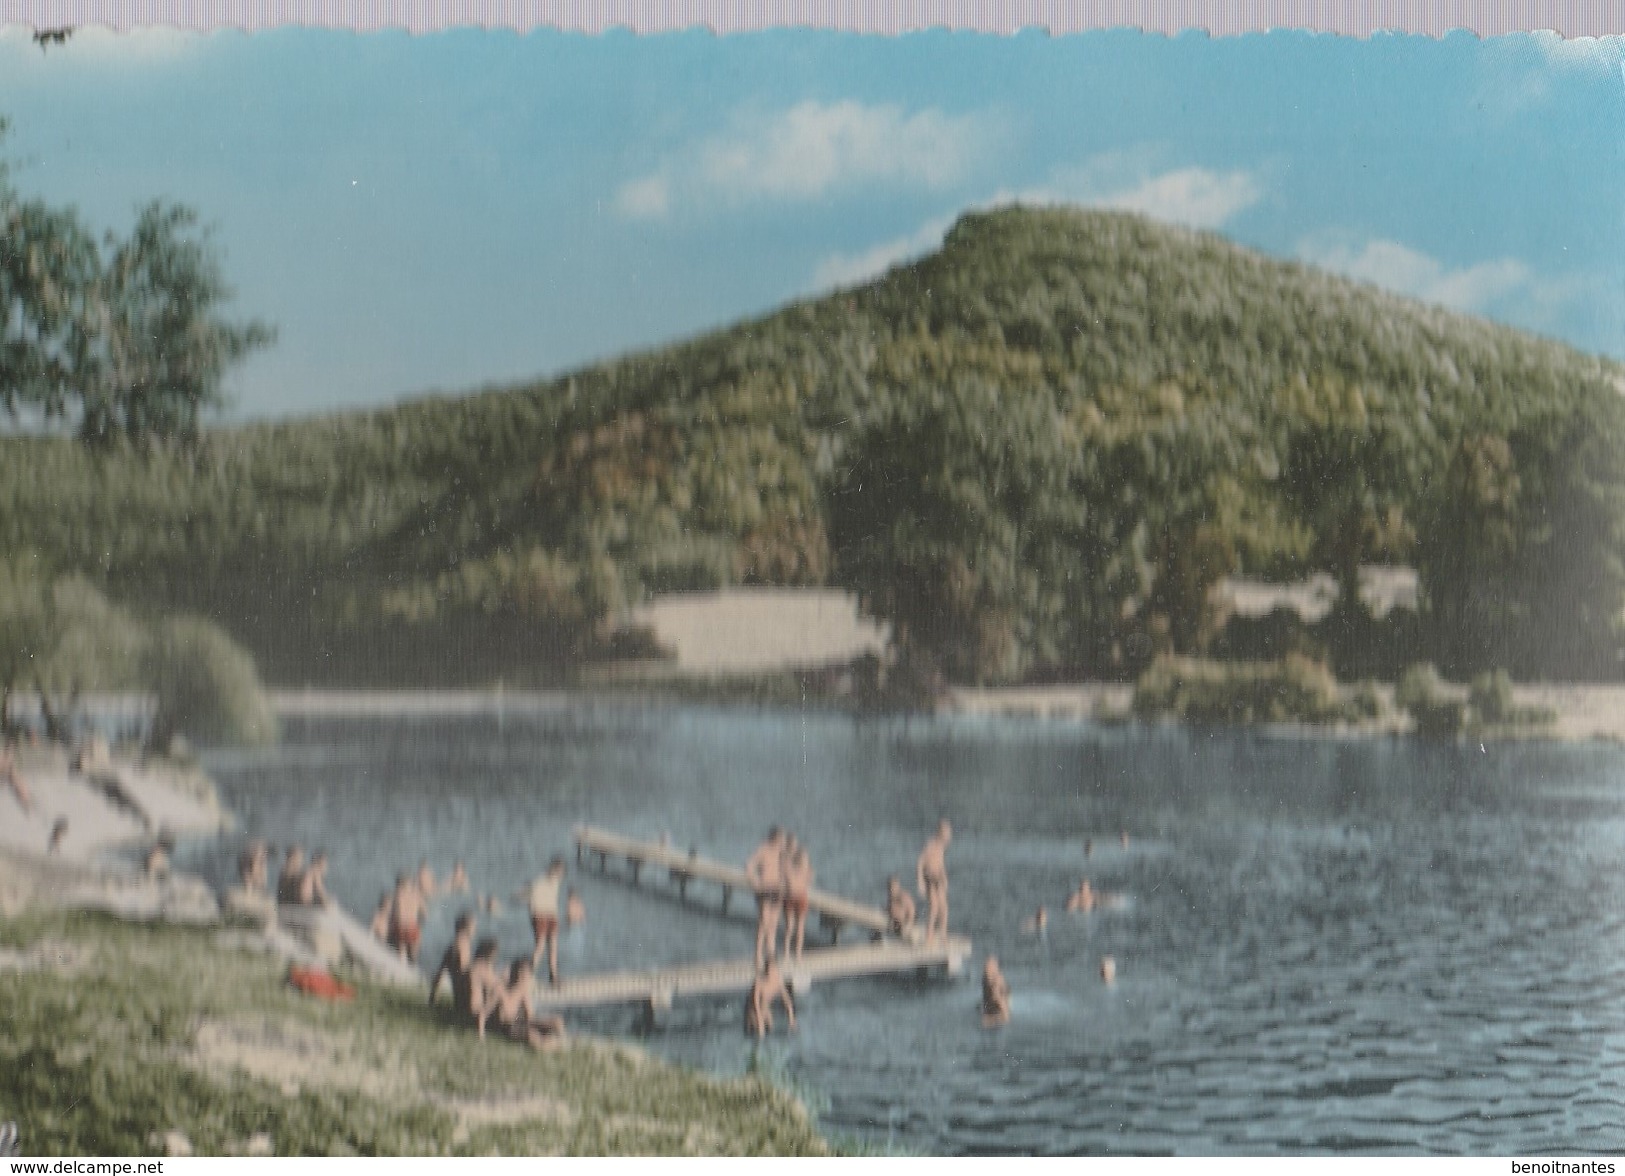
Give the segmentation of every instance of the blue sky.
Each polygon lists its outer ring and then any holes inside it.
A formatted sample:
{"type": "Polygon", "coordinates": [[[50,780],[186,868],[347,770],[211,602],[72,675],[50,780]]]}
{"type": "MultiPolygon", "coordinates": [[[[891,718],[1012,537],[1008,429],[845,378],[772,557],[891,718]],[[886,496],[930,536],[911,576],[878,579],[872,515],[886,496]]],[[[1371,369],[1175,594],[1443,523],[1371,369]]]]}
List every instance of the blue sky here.
{"type": "Polygon", "coordinates": [[[1132,208],[1163,220],[1214,229],[1239,242],[1625,358],[1625,83],[1619,41],[1390,37],[1364,41],[1290,32],[1219,40],[1112,32],[1060,38],[937,33],[888,40],[803,30],[737,36],[454,32],[419,37],[290,29],[261,34],[85,33],[43,54],[20,29],[0,33],[0,109],[13,123],[7,150],[22,191],[77,205],[94,226],[126,231],[140,202],[158,196],[193,204],[213,228],[238,296],[233,311],[273,322],[280,340],[231,375],[237,418],[301,413],[542,375],[702,331],[852,281],[935,247],[958,212],[1014,199],[1132,208]]]}

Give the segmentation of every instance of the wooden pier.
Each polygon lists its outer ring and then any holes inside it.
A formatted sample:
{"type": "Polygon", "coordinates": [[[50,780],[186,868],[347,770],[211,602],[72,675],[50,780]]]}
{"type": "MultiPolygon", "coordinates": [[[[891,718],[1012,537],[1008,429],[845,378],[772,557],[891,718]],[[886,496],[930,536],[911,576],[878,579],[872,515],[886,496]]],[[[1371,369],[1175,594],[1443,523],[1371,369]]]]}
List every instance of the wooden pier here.
{"type": "MultiPolygon", "coordinates": [[[[537,1007],[557,1010],[619,1004],[640,1004],[650,1013],[667,1011],[678,998],[726,994],[747,994],[753,983],[753,959],[747,957],[730,960],[701,962],[653,969],[563,978],[556,987],[539,980],[535,992],[537,1007]]],[[[786,960],[783,965],[787,983],[796,994],[803,994],[814,985],[842,979],[943,968],[949,976],[959,974],[972,949],[969,939],[951,935],[946,943],[908,944],[893,939],[855,946],[807,949],[800,961],[786,960]]]]}
{"type": "MultiPolygon", "coordinates": [[[[781,963],[789,986],[796,994],[835,980],[893,973],[925,973],[939,969],[951,977],[960,974],[974,947],[968,938],[956,934],[927,944],[917,926],[906,940],[887,936],[889,922],[884,911],[816,889],[809,894],[809,913],[817,912],[821,926],[831,935],[831,947],[809,948],[800,960],[781,963]],[[870,932],[872,942],[839,946],[838,936],[848,926],[870,932]]],[[[753,959],[743,958],[565,978],[556,986],[538,980],[535,992],[538,1007],[558,1010],[620,1004],[640,1004],[651,1019],[670,1009],[676,998],[747,993],[753,984],[753,959]]],[[[753,894],[744,870],[665,845],[626,837],[583,825],[574,834],[578,864],[591,857],[606,875],[611,858],[627,862],[627,878],[637,886],[645,868],[662,872],[685,900],[691,883],[704,882],[721,887],[721,913],[727,913],[736,890],[748,898],[753,894]]]]}
{"type": "MultiPolygon", "coordinates": [[[[686,899],[690,884],[696,880],[720,885],[722,913],[728,913],[735,892],[741,892],[749,904],[754,903],[752,890],[744,869],[701,857],[694,849],[686,852],[658,843],[646,842],[587,826],[579,826],[574,832],[577,864],[581,864],[588,855],[596,858],[600,872],[606,872],[611,857],[627,862],[633,884],[639,884],[644,866],[667,870],[668,880],[677,887],[679,897],[686,899]]],[[[883,910],[816,889],[809,892],[809,914],[817,914],[820,928],[829,934],[832,946],[838,944],[840,932],[850,925],[883,936],[889,931],[889,919],[883,910]]],[[[917,941],[922,929],[912,928],[911,941],[917,941]]],[[[743,911],[754,917],[754,905],[746,905],[743,911]]]]}

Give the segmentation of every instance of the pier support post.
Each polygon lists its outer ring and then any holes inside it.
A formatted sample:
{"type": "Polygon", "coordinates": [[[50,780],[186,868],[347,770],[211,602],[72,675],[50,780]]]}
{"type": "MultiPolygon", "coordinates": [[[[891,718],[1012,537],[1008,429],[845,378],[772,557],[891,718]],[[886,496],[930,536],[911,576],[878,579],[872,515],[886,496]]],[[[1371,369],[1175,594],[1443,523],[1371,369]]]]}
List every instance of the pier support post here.
{"type": "Polygon", "coordinates": [[[632,879],[634,886],[639,883],[642,863],[641,859],[634,858],[630,858],[629,862],[632,872],[632,879]]]}
{"type": "Polygon", "coordinates": [[[645,1032],[651,1031],[659,1027],[672,1006],[673,1000],[673,993],[668,988],[655,988],[650,993],[643,1006],[642,1025],[645,1032]]]}
{"type": "Polygon", "coordinates": [[[722,910],[725,915],[728,912],[733,888],[729,885],[724,885],[722,889],[722,910]]]}

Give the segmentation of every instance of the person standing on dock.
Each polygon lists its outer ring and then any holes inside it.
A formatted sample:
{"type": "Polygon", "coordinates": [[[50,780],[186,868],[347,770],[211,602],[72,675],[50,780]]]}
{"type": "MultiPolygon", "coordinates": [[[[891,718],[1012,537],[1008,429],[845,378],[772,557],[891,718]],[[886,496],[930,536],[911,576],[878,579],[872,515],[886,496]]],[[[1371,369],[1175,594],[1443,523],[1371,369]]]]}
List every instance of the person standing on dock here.
{"type": "Polygon", "coordinates": [[[806,847],[794,841],[793,846],[785,856],[784,867],[785,893],[785,928],[784,953],[787,958],[793,954],[797,962],[802,958],[807,917],[810,906],[810,895],[815,875],[806,847]]]}
{"type": "Polygon", "coordinates": [[[765,961],[776,955],[778,928],[783,908],[784,893],[783,854],[785,843],[784,831],[778,826],[772,826],[766,839],[747,860],[745,873],[758,901],[758,920],[755,953],[755,969],[760,972],[765,961]]]}
{"type": "Polygon", "coordinates": [[[550,863],[546,872],[531,883],[526,895],[535,941],[531,964],[533,970],[539,968],[544,951],[547,957],[549,982],[555,986],[558,982],[557,951],[558,947],[560,892],[566,869],[564,858],[556,855],[550,863]]]}
{"type": "Polygon", "coordinates": [[[945,942],[948,936],[948,878],[945,860],[945,855],[952,838],[952,829],[949,821],[945,818],[940,821],[935,835],[926,842],[917,862],[917,890],[928,904],[925,938],[928,944],[939,930],[945,942]]]}

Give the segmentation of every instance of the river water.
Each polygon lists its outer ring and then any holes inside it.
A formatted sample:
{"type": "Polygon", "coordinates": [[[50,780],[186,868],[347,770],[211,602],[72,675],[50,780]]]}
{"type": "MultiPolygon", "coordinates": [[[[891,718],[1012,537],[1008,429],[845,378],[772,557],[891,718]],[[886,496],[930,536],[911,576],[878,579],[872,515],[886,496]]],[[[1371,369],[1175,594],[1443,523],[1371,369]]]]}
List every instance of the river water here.
{"type": "MultiPolygon", "coordinates": [[[[461,857],[477,890],[511,895],[587,821],[742,863],[769,823],[784,822],[811,848],[820,887],[877,903],[889,872],[905,876],[939,815],[951,817],[953,928],[974,939],[978,957],[960,981],[884,978],[830,983],[805,995],[798,1035],[775,1038],[753,1059],[735,1001],[679,1008],[644,1044],[671,1059],[728,1075],[758,1065],[808,1095],[827,1133],[872,1147],[927,1153],[1616,1152],[1625,1144],[1625,749],[1597,744],[1440,745],[1401,739],[1329,739],[1012,719],[857,720],[827,713],[567,701],[452,715],[290,718],[277,749],[207,759],[245,834],[329,849],[333,892],[364,920],[397,870],[427,858],[441,876],[461,857]],[[980,956],[998,953],[1014,993],[1011,1025],[984,1032],[974,1012],[980,956]],[[1062,900],[1083,875],[1124,901],[1086,916],[1060,914],[1062,900]],[[1044,938],[1022,933],[1021,922],[1043,903],[1053,914],[1044,938]],[[1116,958],[1116,985],[1101,983],[1099,960],[1116,958]]],[[[574,868],[590,919],[564,939],[560,962],[571,973],[749,954],[750,923],[718,916],[713,894],[684,907],[647,879],[641,889],[574,868]]],[[[481,919],[509,955],[529,948],[528,921],[512,901],[500,917],[481,919]]],[[[427,961],[448,942],[457,902],[438,902],[424,941],[427,961]]],[[[581,1027],[600,1033],[638,1033],[632,1013],[597,1013],[581,1027]]],[[[223,877],[236,846],[222,843],[204,866],[223,877]]]]}

